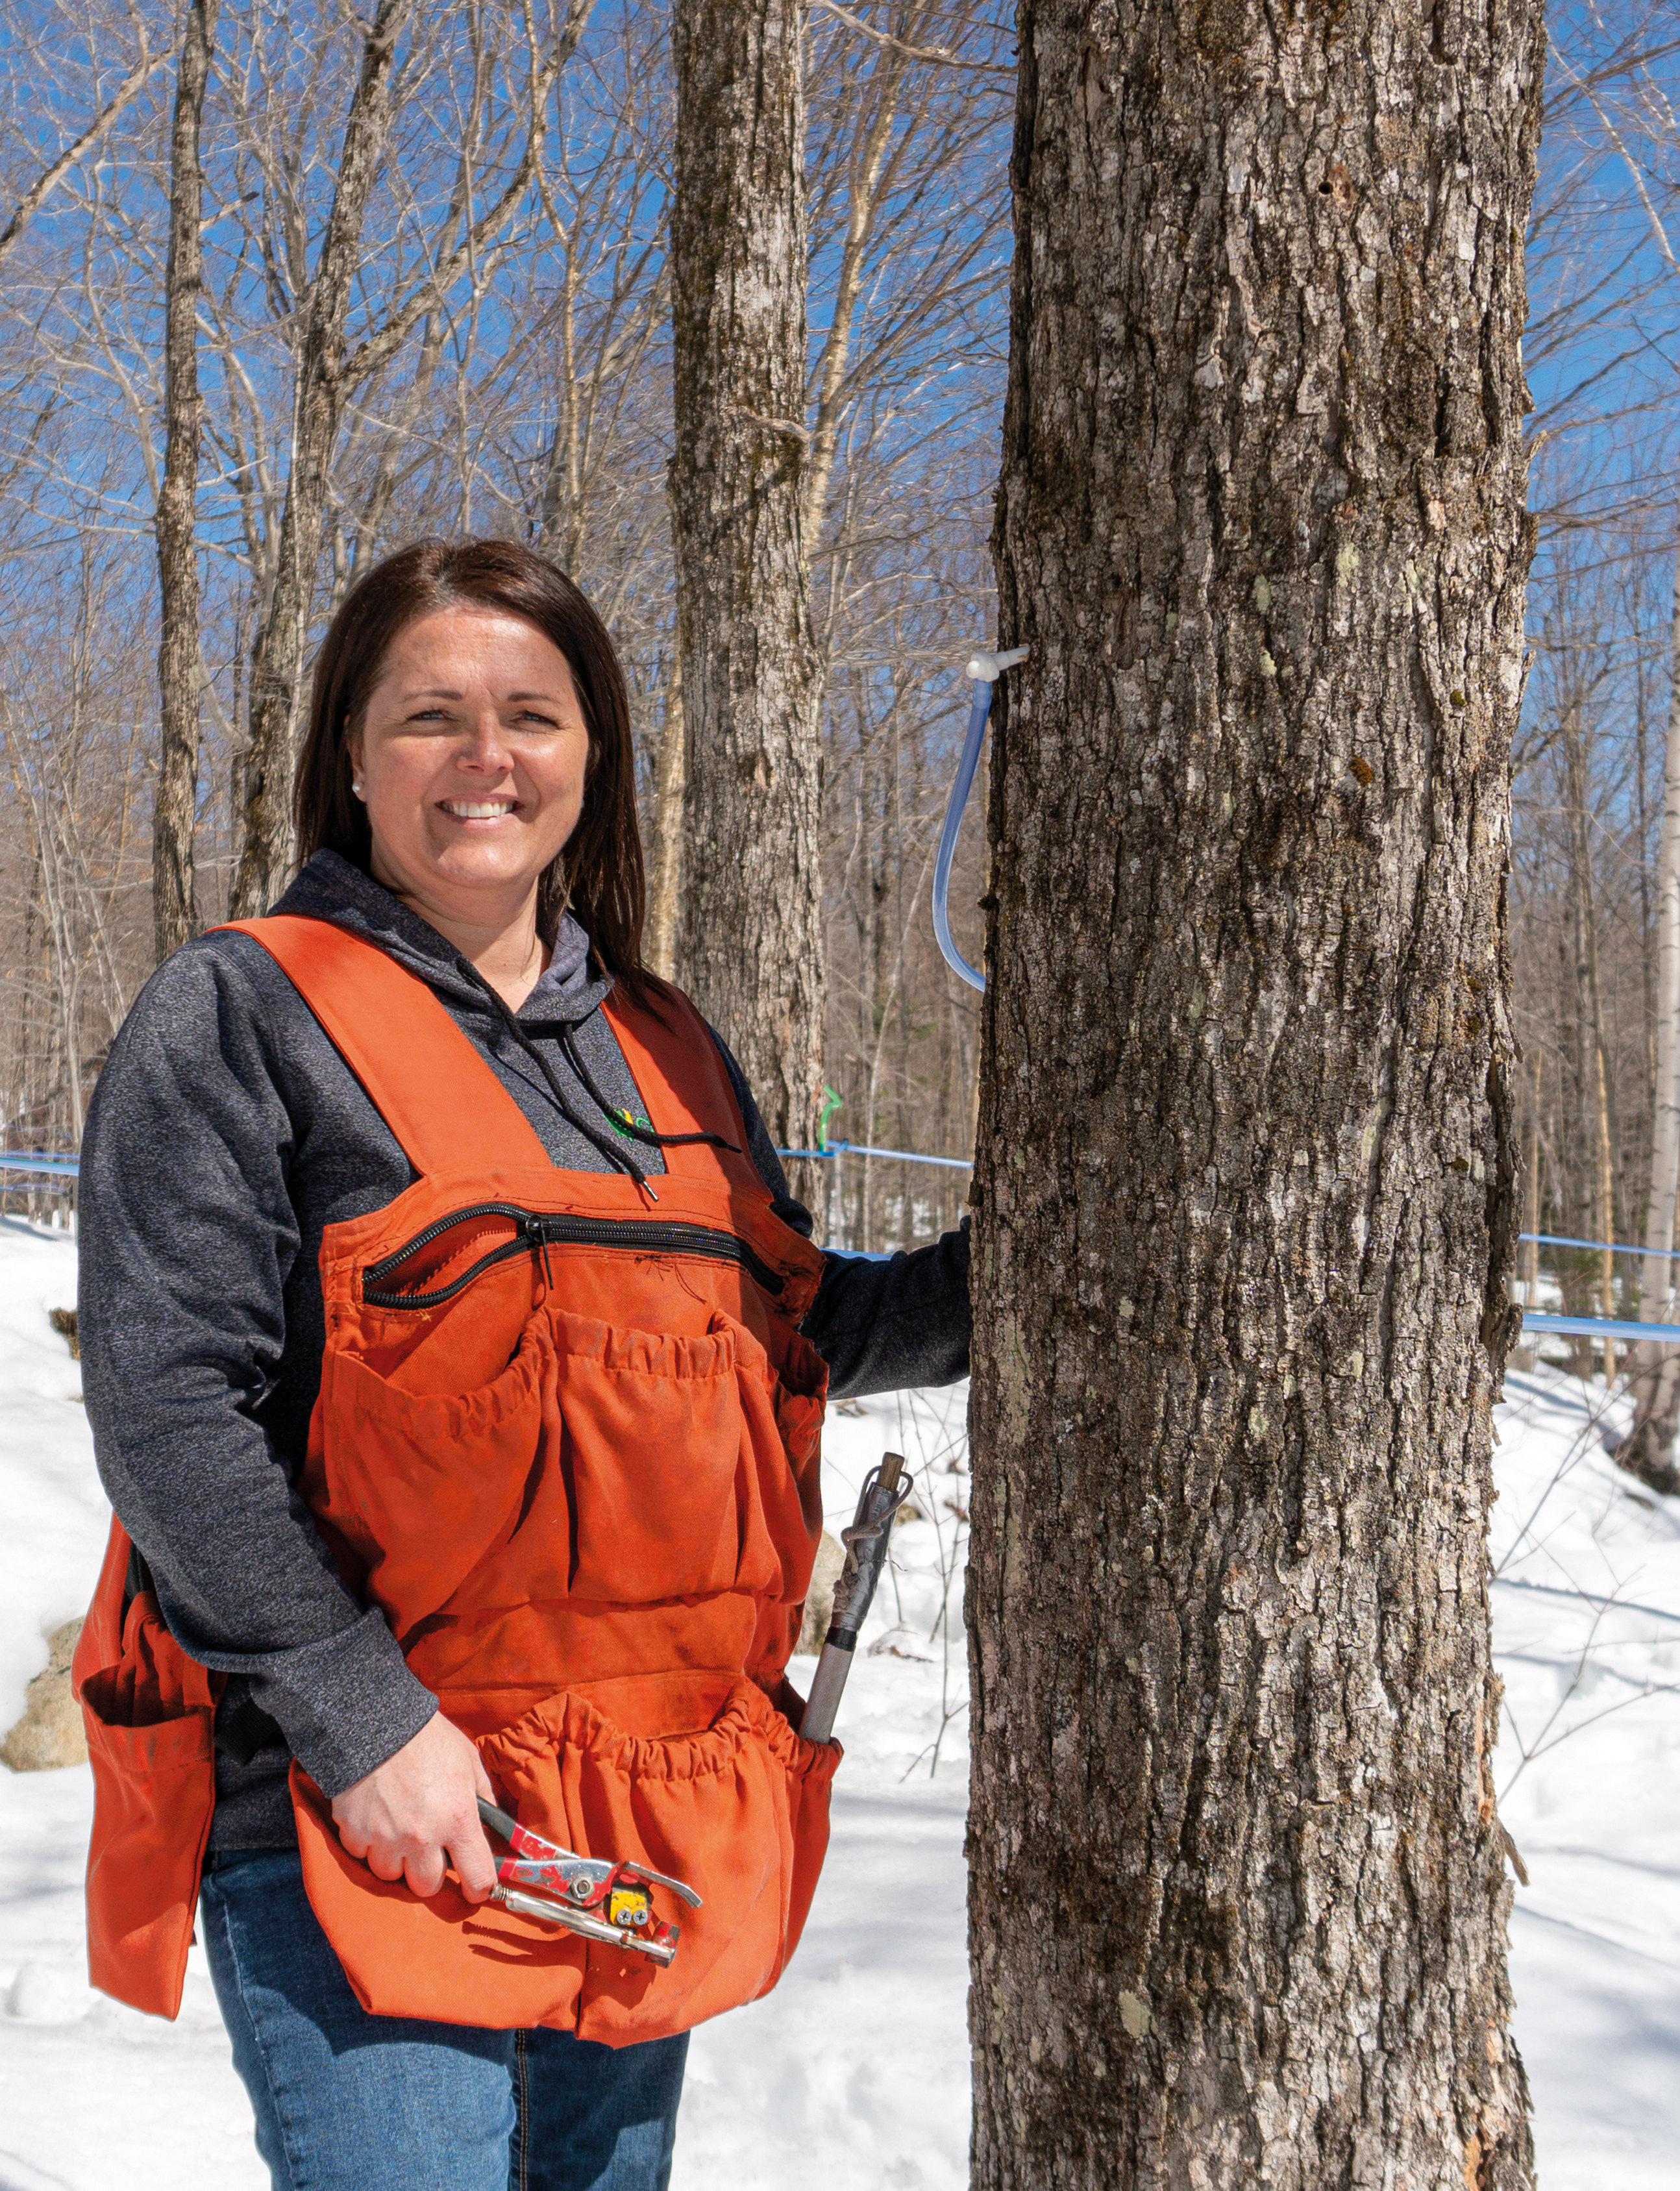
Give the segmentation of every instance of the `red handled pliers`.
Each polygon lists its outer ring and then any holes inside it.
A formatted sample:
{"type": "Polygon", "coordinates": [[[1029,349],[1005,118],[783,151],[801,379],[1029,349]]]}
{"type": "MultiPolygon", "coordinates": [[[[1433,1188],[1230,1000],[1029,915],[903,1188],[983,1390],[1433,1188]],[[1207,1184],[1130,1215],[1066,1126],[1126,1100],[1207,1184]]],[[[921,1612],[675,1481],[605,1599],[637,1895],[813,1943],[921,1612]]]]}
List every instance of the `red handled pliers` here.
{"type": "Polygon", "coordinates": [[[477,1807],[481,1823],[510,1847],[515,1854],[498,1860],[498,1882],[491,1898],[515,1913],[556,1923],[589,1938],[642,1953],[663,1966],[672,1962],[681,1938],[680,1927],[655,1916],[648,1888],[663,1887],[692,1908],[700,1908],[702,1898],[684,1882],[628,1860],[590,1859],[545,1840],[481,1797],[477,1807]],[[547,1889],[542,1896],[522,1891],[532,1887],[547,1889]]]}

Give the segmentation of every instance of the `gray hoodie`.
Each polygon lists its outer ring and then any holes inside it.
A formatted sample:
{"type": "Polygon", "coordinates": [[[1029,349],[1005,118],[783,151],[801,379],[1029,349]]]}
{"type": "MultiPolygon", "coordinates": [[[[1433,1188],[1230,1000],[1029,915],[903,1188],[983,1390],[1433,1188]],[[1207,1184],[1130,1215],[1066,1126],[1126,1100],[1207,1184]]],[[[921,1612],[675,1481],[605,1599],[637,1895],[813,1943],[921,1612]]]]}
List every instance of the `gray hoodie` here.
{"type": "MultiPolygon", "coordinates": [[[[168,959],[142,991],[101,1073],[83,1139],[79,1200],[83,1386],[102,1481],[147,1568],[171,1630],[191,1657],[231,1677],[218,1720],[216,1848],[281,1847],[294,1839],[284,1775],[293,1754],[330,1796],[374,1769],[424,1725],[437,1700],[409,1671],[383,1617],[345,1590],[296,1491],[325,1341],[317,1256],[324,1228],[386,1206],[415,1176],[401,1147],[288,980],[248,936],[222,930],[199,938],[168,959]]],[[[427,982],[517,1102],[558,1166],[598,1172],[610,1165],[589,1133],[601,1112],[567,1058],[563,1031],[606,1101],[646,1115],[600,1005],[611,987],[591,969],[587,937],[567,919],[548,969],[517,1015],[521,1043],[448,941],[350,864],[328,852],[313,859],[275,910],[325,918],[373,940],[427,982]]],[[[804,1332],[829,1363],[835,1397],[956,1380],[968,1369],[966,1230],[884,1263],[831,1255],[804,1332]]],[[[811,1237],[738,1067],[720,1042],[749,1130],[749,1152],[785,1221],[811,1237]]],[[[619,1141],[650,1174],[664,1169],[658,1151],[619,1141]]]]}

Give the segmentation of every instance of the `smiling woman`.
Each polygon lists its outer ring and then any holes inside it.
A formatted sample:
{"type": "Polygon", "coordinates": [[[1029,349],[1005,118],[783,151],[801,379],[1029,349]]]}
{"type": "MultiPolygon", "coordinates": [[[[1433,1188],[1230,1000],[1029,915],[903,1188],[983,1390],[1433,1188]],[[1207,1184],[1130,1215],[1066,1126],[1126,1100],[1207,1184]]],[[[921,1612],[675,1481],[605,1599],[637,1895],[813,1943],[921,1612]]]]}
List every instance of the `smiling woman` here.
{"type": "Polygon", "coordinates": [[[356,774],[350,788],[369,815],[372,876],[458,944],[515,1010],[533,987],[547,960],[535,918],[538,884],[573,834],[581,812],[591,737],[565,658],[552,641],[527,622],[460,606],[440,611],[410,625],[392,645],[347,751],[356,774]]]}
{"type": "Polygon", "coordinates": [[[388,559],[350,591],[331,628],[316,669],[309,733],[300,758],[294,807],[301,858],[331,849],[371,874],[463,949],[515,1010],[543,970],[539,954],[568,903],[606,968],[638,990],[644,888],[628,699],[612,640],[582,593],[553,565],[510,542],[419,543],[388,559]]]}
{"type": "Polygon", "coordinates": [[[654,2191],[667,2180],[688,2029],[772,1986],[796,1944],[823,1853],[834,1749],[800,1739],[803,1702],[786,1680],[820,1526],[823,1397],[961,1376],[968,1346],[966,1235],[881,1265],[820,1253],[732,1056],[685,996],[641,966],[642,875],[628,701],[608,635],[571,581],[529,549],[485,541],[413,546],[352,589],[322,647],[293,804],[305,867],[271,916],[195,939],[159,968],[112,1048],[83,1141],[81,1320],[87,1405],[117,1525],[76,1665],[99,1791],[88,1890],[94,1982],[145,2008],[175,2012],[194,1909],[276,2187],[654,2191]],[[586,1910],[533,1897],[486,1833],[542,1835],[612,1884],[586,1910]]]}

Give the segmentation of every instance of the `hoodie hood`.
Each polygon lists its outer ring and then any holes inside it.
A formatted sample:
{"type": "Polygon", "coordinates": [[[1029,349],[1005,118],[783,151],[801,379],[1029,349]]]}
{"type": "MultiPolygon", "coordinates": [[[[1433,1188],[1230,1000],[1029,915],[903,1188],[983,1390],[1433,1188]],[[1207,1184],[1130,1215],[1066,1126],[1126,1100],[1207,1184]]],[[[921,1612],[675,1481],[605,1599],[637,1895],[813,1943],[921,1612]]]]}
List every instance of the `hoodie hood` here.
{"type": "MultiPolygon", "coordinates": [[[[329,921],[373,942],[428,984],[452,1006],[473,1018],[494,1016],[481,986],[462,971],[462,955],[454,945],[383,886],[336,852],[323,850],[310,859],[273,908],[275,914],[305,916],[329,921]]],[[[517,1020],[532,1034],[547,1027],[576,1027],[596,1012],[614,986],[591,969],[589,938],[569,913],[563,915],[550,964],[520,1009],[517,1020]]]]}

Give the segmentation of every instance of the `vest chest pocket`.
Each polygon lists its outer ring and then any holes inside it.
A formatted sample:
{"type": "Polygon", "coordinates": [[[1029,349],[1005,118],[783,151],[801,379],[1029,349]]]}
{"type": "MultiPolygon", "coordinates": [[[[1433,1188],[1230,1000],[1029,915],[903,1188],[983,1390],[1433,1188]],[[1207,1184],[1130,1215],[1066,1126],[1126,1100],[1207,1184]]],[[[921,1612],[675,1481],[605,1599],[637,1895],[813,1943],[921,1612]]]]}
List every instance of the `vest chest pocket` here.
{"type": "Polygon", "coordinates": [[[362,1563],[363,1594],[384,1610],[398,1639],[444,1607],[476,1570],[498,1559],[521,1517],[527,1523],[527,1543],[544,1536],[554,1581],[546,1595],[563,1594],[568,1537],[563,1494],[543,1446],[545,1349],[533,1325],[501,1376],[468,1394],[419,1395],[400,1389],[351,1354],[328,1351],[303,1488],[318,1522],[362,1563]]]}
{"type": "Polygon", "coordinates": [[[570,1596],[579,1600],[635,1604],[701,1596],[733,1588],[739,1567],[740,1529],[737,1482],[743,1438],[734,1335],[727,1326],[693,1337],[641,1332],[565,1313],[552,1318],[555,1351],[544,1393],[545,1425],[558,1442],[573,1512],[570,1596]]]}
{"type": "Polygon", "coordinates": [[[705,1336],[668,1337],[613,1328],[572,1316],[555,1316],[556,1396],[574,1517],[573,1598],[635,1604],[735,1590],[802,1605],[821,1522],[820,1441],[827,1367],[804,1340],[793,1338],[782,1378],[752,1333],[716,1311],[705,1336]]]}
{"type": "Polygon", "coordinates": [[[717,1312],[703,1334],[640,1331],[555,1309],[533,1316],[504,1374],[469,1394],[423,1394],[400,1389],[351,1353],[329,1352],[305,1492],[317,1519],[362,1567],[364,1593],[384,1609],[400,1641],[430,1616],[568,1599],[581,1604],[641,1606],[742,1590],[779,1601],[802,1601],[821,1512],[816,1477],[823,1364],[797,1341],[788,1368],[801,1393],[778,1380],[755,1336],[717,1312]]]}

